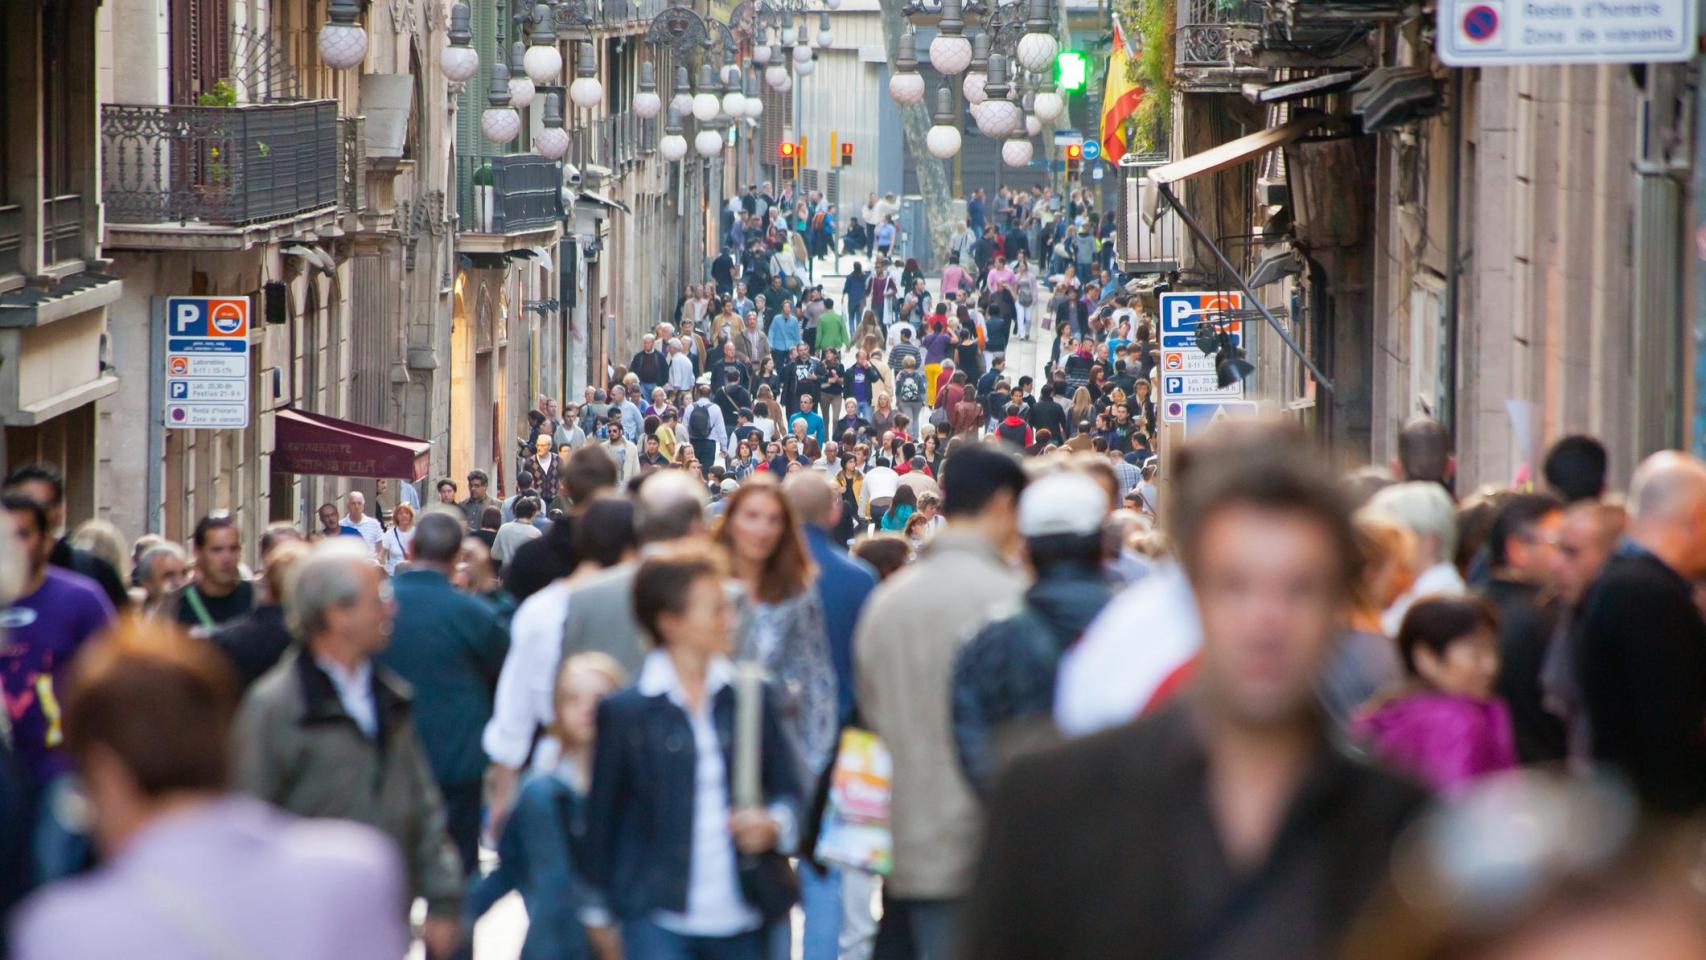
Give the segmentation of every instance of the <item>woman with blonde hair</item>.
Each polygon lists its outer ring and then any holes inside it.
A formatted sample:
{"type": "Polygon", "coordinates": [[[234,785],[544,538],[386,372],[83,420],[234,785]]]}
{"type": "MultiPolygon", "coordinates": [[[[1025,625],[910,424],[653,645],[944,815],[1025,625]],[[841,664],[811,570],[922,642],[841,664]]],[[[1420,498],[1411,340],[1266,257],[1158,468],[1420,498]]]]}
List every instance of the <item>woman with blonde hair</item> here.
{"type": "Polygon", "coordinates": [[[1400,682],[1405,672],[1395,640],[1382,627],[1382,614],[1396,598],[1408,591],[1416,578],[1416,539],[1409,529],[1390,520],[1361,513],[1355,518],[1355,531],[1364,573],[1353,592],[1352,606],[1341,633],[1336,652],[1321,675],[1319,686],[1321,698],[1329,713],[1342,723],[1348,723],[1362,706],[1380,692],[1400,682]]]}
{"type": "Polygon", "coordinates": [[[415,509],[406,503],[400,503],[393,509],[392,526],[382,534],[376,546],[377,559],[385,568],[387,575],[395,574],[399,564],[408,561],[414,537],[415,509]]]}
{"type": "Polygon", "coordinates": [[[1079,431],[1079,424],[1088,421],[1093,421],[1095,416],[1095,407],[1090,390],[1086,387],[1080,386],[1074,391],[1072,406],[1069,415],[1068,430],[1075,434],[1079,431]]]}
{"type": "Polygon", "coordinates": [[[96,518],[85,521],[79,525],[71,539],[72,547],[88,552],[108,562],[118,574],[121,583],[130,583],[130,566],[125,540],[115,525],[105,520],[96,518]]]}

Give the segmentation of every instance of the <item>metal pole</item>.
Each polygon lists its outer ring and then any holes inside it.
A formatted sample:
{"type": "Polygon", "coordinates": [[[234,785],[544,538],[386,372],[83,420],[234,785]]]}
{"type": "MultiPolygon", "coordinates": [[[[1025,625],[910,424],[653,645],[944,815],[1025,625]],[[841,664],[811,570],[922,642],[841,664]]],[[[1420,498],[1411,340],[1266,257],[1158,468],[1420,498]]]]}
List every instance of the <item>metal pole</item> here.
{"type": "Polygon", "coordinates": [[[163,500],[163,476],[165,449],[164,408],[164,365],[166,361],[166,333],[167,323],[166,298],[155,296],[150,298],[150,352],[148,368],[148,399],[146,489],[147,502],[145,511],[147,532],[163,532],[161,512],[163,500]]]}
{"type": "Polygon", "coordinates": [[[1178,213],[1188,228],[1197,239],[1211,250],[1222,267],[1234,280],[1237,287],[1274,330],[1281,340],[1299,359],[1317,382],[1318,386],[1329,394],[1335,393],[1334,384],[1317,366],[1291,335],[1260,300],[1218,246],[1203,230],[1185,207],[1174,195],[1169,184],[1161,183],[1158,189],[1159,195],[1167,201],[1178,213]]]}

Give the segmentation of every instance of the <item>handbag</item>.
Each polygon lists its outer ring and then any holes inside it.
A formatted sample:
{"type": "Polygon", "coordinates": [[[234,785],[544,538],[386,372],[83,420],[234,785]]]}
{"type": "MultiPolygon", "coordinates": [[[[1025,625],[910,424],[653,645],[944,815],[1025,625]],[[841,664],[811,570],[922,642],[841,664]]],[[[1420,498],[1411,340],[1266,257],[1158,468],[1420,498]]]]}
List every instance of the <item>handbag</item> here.
{"type": "Polygon", "coordinates": [[[837,752],[827,774],[827,790],[815,840],[811,848],[814,862],[888,876],[893,867],[893,846],[890,822],[893,768],[892,757],[881,739],[873,732],[848,725],[841,731],[837,752]]]}

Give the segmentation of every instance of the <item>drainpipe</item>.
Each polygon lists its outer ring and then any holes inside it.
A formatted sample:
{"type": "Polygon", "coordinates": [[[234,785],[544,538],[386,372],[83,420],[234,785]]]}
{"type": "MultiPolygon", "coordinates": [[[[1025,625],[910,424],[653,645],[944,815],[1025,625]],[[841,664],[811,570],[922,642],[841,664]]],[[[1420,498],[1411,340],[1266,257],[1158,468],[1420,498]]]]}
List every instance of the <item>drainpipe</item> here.
{"type": "Polygon", "coordinates": [[[1446,248],[1446,380],[1442,398],[1445,416],[1441,418],[1455,450],[1457,445],[1459,329],[1461,298],[1460,246],[1461,242],[1462,171],[1463,97],[1463,68],[1452,68],[1450,79],[1450,135],[1448,213],[1446,248]]]}

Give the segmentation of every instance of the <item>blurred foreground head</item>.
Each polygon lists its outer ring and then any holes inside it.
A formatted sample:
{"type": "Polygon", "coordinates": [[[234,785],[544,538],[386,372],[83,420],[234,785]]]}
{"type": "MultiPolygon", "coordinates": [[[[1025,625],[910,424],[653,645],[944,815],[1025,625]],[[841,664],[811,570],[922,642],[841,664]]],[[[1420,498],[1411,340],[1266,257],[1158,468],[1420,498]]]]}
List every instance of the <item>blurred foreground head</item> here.
{"type": "Polygon", "coordinates": [[[156,617],[123,619],[106,637],[90,645],[78,656],[66,701],[65,727],[67,747],[77,763],[94,818],[94,835],[109,854],[157,810],[179,798],[222,792],[230,778],[230,727],[237,705],[237,686],[229,665],[209,643],[188,636],[178,625],[156,617]]]}
{"type": "Polygon", "coordinates": [[[1400,844],[1389,886],[1353,930],[1344,955],[1347,960],[1693,960],[1706,957],[1706,901],[1700,893],[1701,833],[1640,822],[1634,798],[1616,784],[1528,770],[1492,778],[1418,822],[1400,844]]]}
{"type": "Polygon", "coordinates": [[[1198,603],[1203,632],[1196,682],[1205,706],[1220,720],[1254,726],[1294,723],[1314,711],[1314,684],[1360,574],[1361,558],[1343,488],[1327,466],[1331,458],[1302,430],[1288,421],[1253,419],[1225,422],[1179,452],[1168,527],[1198,603]]]}

